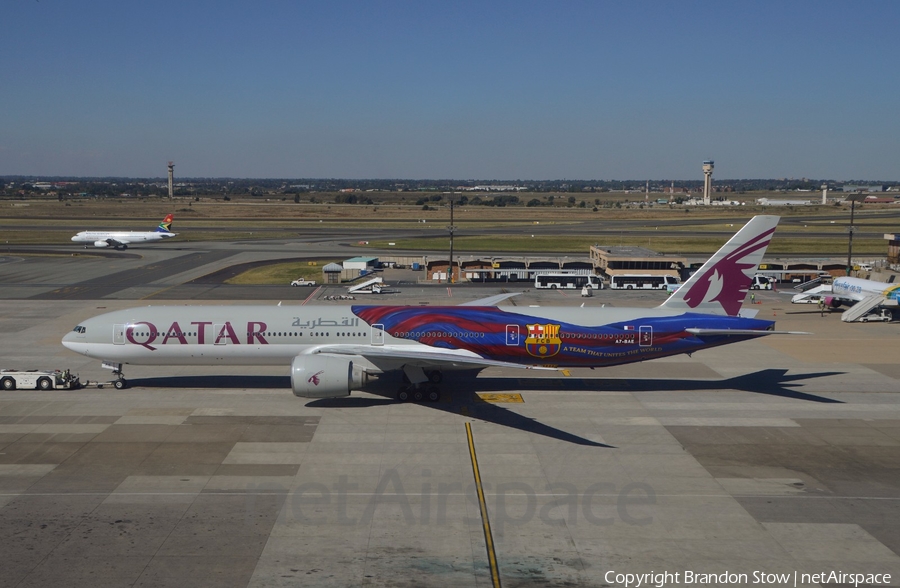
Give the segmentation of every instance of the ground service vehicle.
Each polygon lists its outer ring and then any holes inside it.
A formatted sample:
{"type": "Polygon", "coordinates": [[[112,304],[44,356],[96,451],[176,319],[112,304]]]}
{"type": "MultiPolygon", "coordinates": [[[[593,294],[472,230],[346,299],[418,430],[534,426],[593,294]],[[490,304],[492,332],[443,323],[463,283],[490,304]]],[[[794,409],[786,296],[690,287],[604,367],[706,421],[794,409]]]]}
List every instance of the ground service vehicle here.
{"type": "Polygon", "coordinates": [[[874,322],[876,321],[889,322],[893,320],[893,314],[889,309],[883,308],[882,309],[875,311],[865,315],[859,319],[862,322],[874,322]]]}
{"type": "Polygon", "coordinates": [[[667,290],[670,285],[679,285],[678,281],[675,277],[666,275],[632,274],[623,274],[610,276],[610,283],[609,287],[612,289],[656,289],[667,290]]]}
{"type": "Polygon", "coordinates": [[[292,281],[290,286],[315,286],[317,281],[313,280],[308,280],[303,278],[299,278],[292,281]]]}
{"type": "Polygon", "coordinates": [[[602,289],[602,283],[599,277],[591,274],[555,273],[544,273],[535,275],[535,289],[580,289],[586,287],[593,289],[602,289]]]}
{"type": "Polygon", "coordinates": [[[822,296],[818,294],[800,293],[792,296],[791,303],[794,304],[818,304],[822,296]]]}
{"type": "Polygon", "coordinates": [[[749,289],[766,290],[770,290],[773,288],[773,284],[771,278],[757,274],[754,276],[749,289]]]}
{"type": "Polygon", "coordinates": [[[0,387],[5,390],[24,389],[38,389],[42,390],[61,389],[77,389],[81,387],[79,377],[68,370],[63,371],[57,370],[51,371],[2,369],[0,373],[0,387]]]}

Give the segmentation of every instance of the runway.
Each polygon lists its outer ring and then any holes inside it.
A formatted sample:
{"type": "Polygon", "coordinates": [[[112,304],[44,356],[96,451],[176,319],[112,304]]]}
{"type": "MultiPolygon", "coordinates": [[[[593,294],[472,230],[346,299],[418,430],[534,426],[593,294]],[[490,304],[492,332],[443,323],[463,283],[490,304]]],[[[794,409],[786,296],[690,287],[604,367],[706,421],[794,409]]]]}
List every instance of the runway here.
{"type": "MultiPolygon", "coordinates": [[[[660,572],[686,572],[746,574],[750,586],[754,571],[792,575],[825,572],[891,574],[890,586],[900,578],[900,470],[900,372],[896,360],[897,324],[843,324],[837,313],[823,317],[775,291],[756,293],[760,316],[776,318],[780,330],[813,331],[814,336],[776,336],[662,360],[596,371],[572,369],[569,376],[489,368],[475,378],[448,378],[439,404],[398,404],[390,381],[343,399],[308,401],[291,395],[287,368],[126,367],[131,389],[0,392],[0,550],[5,556],[0,586],[210,585],[219,586],[493,586],[493,573],[502,586],[619,586],[618,574],[660,572]],[[482,515],[475,471],[480,479],[486,517],[482,515]]],[[[239,299],[271,304],[284,291],[284,304],[317,303],[343,289],[220,287],[196,279],[233,264],[269,257],[269,252],[210,248],[208,254],[147,248],[140,259],[25,258],[0,265],[0,367],[72,369],[90,381],[109,377],[98,363],[65,351],[58,340],[82,319],[105,311],[147,304],[217,304],[239,299]],[[69,284],[83,289],[49,297],[69,284]]],[[[514,305],[653,306],[662,294],[601,291],[586,301],[572,292],[523,290],[514,305]]],[[[497,293],[499,288],[407,285],[397,294],[373,302],[453,304],[497,293]]],[[[318,256],[320,245],[279,245],[285,257],[318,256]]]]}

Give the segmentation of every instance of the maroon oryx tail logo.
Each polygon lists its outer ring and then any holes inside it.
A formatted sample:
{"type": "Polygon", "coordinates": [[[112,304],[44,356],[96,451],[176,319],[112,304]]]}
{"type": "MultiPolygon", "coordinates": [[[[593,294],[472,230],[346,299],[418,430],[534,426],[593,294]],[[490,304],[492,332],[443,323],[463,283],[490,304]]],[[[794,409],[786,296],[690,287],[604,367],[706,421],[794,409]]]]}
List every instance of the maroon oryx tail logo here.
{"type": "Polygon", "coordinates": [[[700,276],[683,298],[689,307],[695,308],[704,303],[719,302],[728,315],[735,316],[740,310],[745,295],[753,277],[747,275],[746,270],[755,269],[759,260],[747,262],[746,258],[758,253],[759,257],[768,245],[775,230],[773,228],[736,247],[738,248],[719,259],[700,276]]]}
{"type": "Polygon", "coordinates": [[[308,378],[307,382],[312,384],[316,386],[318,386],[320,383],[319,375],[323,374],[325,370],[322,370],[312,375],[308,378]]]}

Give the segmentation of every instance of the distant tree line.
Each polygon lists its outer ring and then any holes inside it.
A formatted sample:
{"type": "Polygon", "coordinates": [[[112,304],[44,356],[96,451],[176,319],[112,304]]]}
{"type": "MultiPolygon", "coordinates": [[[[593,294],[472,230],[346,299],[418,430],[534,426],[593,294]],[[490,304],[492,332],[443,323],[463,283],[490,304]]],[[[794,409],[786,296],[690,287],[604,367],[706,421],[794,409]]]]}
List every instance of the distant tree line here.
{"type": "MultiPolygon", "coordinates": [[[[234,196],[273,197],[300,202],[332,202],[340,204],[374,204],[377,193],[391,193],[401,199],[408,192],[412,201],[421,206],[446,202],[450,193],[458,205],[510,206],[515,205],[536,206],[559,205],[562,194],[644,192],[648,185],[645,180],[452,180],[448,179],[430,180],[371,179],[357,180],[305,178],[295,179],[177,178],[173,195],[230,198],[234,196]],[[532,198],[521,202],[518,193],[547,193],[545,199],[532,198]],[[493,187],[515,187],[517,192],[489,190],[493,187]]],[[[167,178],[157,178],[0,176],[0,197],[11,198],[53,193],[62,199],[72,197],[164,197],[168,195],[167,178]]],[[[833,189],[843,186],[844,181],[805,179],[713,179],[716,191],[735,192],[819,190],[824,183],[833,189]]],[[[655,180],[648,183],[650,192],[666,194],[672,186],[677,194],[687,192],[696,194],[702,191],[702,180],[655,180]]],[[[853,184],[879,184],[887,187],[900,186],[900,182],[861,180],[847,180],[853,184]]]]}

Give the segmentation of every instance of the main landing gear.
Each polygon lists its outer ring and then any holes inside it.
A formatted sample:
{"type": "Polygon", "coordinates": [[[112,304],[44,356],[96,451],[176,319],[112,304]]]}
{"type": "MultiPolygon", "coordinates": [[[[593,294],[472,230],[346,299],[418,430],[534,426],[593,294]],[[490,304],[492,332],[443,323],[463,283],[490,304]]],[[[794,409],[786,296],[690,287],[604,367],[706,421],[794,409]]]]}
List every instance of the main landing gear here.
{"type": "Polygon", "coordinates": [[[400,402],[407,402],[411,400],[417,402],[427,401],[428,402],[436,402],[440,400],[440,390],[438,386],[429,383],[417,385],[409,384],[405,384],[399,388],[396,397],[400,402]]]}
{"type": "Polygon", "coordinates": [[[404,383],[399,389],[396,396],[397,400],[401,402],[407,402],[411,400],[417,402],[427,401],[428,402],[436,402],[440,400],[440,389],[438,385],[443,379],[442,373],[438,370],[432,370],[426,373],[421,367],[404,366],[404,383]]]}

